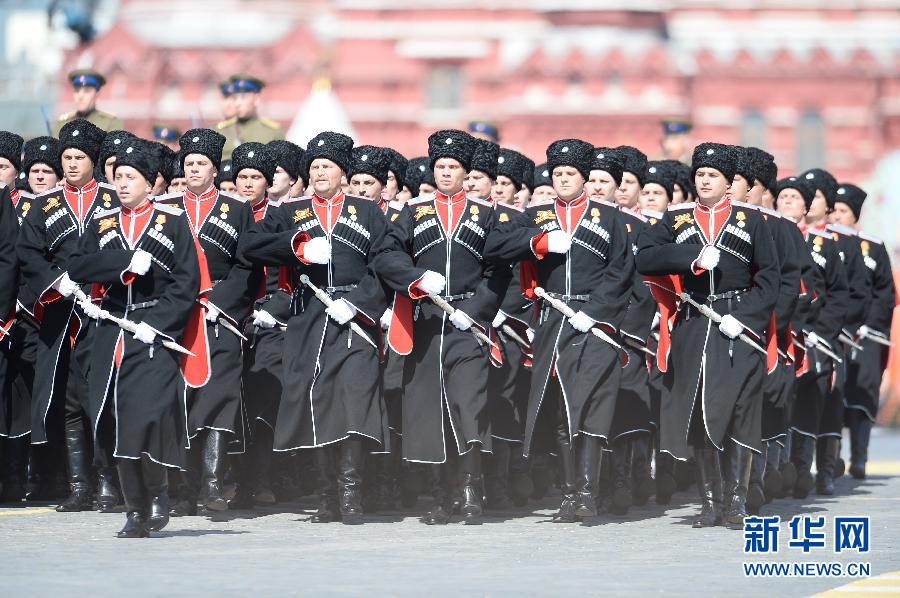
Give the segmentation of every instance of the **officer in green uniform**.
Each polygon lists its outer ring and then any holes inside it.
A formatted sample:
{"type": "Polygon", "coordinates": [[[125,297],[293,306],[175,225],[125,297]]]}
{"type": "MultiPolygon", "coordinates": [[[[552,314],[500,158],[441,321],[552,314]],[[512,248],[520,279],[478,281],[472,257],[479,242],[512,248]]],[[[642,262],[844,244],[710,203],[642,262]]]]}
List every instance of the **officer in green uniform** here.
{"type": "Polygon", "coordinates": [[[225,136],[227,140],[223,151],[223,158],[229,157],[236,146],[250,141],[264,143],[272,141],[285,139],[285,133],[277,122],[258,116],[257,112],[260,93],[266,84],[262,80],[249,75],[235,74],[231,78],[235,115],[217,124],[217,131],[225,136]]]}
{"type": "Polygon", "coordinates": [[[660,140],[660,145],[662,152],[662,159],[666,159],[677,160],[683,163],[690,164],[693,147],[693,143],[690,135],[693,125],[691,121],[685,118],[674,117],[672,118],[666,118],[661,120],[662,132],[662,136],[660,140]]]}
{"type": "Polygon", "coordinates": [[[73,87],[73,99],[76,110],[60,116],[53,127],[53,136],[58,137],[61,129],[64,124],[77,118],[83,118],[105,131],[125,129],[122,120],[113,114],[97,110],[96,105],[97,97],[101,89],[106,83],[105,77],[93,69],[78,69],[69,73],[68,77],[73,87]]]}
{"type": "Polygon", "coordinates": [[[174,151],[179,151],[179,140],[182,133],[179,128],[165,123],[158,123],[153,125],[153,139],[158,142],[163,144],[174,151]]]}

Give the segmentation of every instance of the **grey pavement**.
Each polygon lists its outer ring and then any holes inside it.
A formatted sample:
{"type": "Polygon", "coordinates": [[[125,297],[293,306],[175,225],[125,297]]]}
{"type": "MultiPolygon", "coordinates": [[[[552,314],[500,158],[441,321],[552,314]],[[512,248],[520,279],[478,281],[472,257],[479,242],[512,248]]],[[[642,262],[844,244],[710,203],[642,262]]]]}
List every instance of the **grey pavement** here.
{"type": "Polygon", "coordinates": [[[654,595],[805,596],[840,586],[853,579],[802,579],[744,578],[742,561],[870,562],[873,576],[900,570],[900,433],[877,432],[870,452],[876,474],[859,483],[846,476],[837,481],[838,497],[777,501],[763,510],[787,520],[795,514],[810,513],[831,518],[836,515],[868,515],[872,517],[872,549],[869,555],[834,555],[830,549],[808,556],[787,547],[787,524],[782,524],[780,555],[744,556],[742,532],[723,528],[695,530],[690,525],[696,502],[694,490],[677,495],[671,505],[634,508],[625,519],[604,514],[577,526],[549,523],[557,498],[545,500],[534,509],[504,513],[502,517],[487,517],[483,525],[427,527],[416,520],[429,505],[425,497],[412,513],[373,515],[361,526],[306,523],[314,505],[310,501],[245,512],[176,519],[153,539],[121,540],[113,537],[124,521],[123,514],[55,514],[49,505],[0,509],[0,596],[177,596],[386,595],[409,596],[654,595]]]}

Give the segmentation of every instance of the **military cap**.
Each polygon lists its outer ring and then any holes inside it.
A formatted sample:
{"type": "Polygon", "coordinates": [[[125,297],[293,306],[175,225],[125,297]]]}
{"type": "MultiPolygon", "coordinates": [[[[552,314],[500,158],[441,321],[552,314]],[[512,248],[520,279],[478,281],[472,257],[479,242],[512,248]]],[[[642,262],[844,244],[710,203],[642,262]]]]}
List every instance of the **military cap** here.
{"type": "Polygon", "coordinates": [[[189,130],[182,135],[179,141],[181,152],[182,168],[184,159],[190,154],[200,154],[205,156],[209,159],[218,170],[222,159],[222,151],[227,138],[212,129],[202,128],[197,128],[189,130]]]}
{"type": "Polygon", "coordinates": [[[692,178],[696,173],[699,168],[707,167],[712,168],[720,172],[729,182],[733,181],[736,165],[736,157],[732,146],[718,143],[705,142],[699,145],[694,149],[691,168],[692,178]]]}
{"type": "Polygon", "coordinates": [[[470,121],[468,124],[468,133],[479,133],[487,136],[496,143],[499,141],[499,133],[498,129],[494,124],[484,121],[470,121]]]}
{"type": "Polygon", "coordinates": [[[98,90],[107,83],[104,76],[98,72],[92,69],[77,69],[72,71],[68,74],[68,78],[73,87],[93,87],[98,90]]]}
{"type": "Polygon", "coordinates": [[[335,132],[327,131],[318,134],[309,141],[305,154],[307,174],[311,164],[315,159],[322,158],[330,160],[339,166],[344,173],[348,173],[352,157],[353,140],[349,136],[335,132]]]}
{"type": "Polygon", "coordinates": [[[382,185],[386,185],[390,166],[390,155],[384,148],[368,145],[358,146],[353,148],[351,154],[351,163],[347,175],[348,179],[357,174],[367,174],[379,181],[382,185]]]}
{"type": "Polygon", "coordinates": [[[155,124],[153,127],[153,135],[155,139],[170,142],[177,142],[182,134],[179,128],[165,124],[155,124]]]}
{"type": "Polygon", "coordinates": [[[233,93],[248,92],[259,93],[265,86],[265,82],[258,78],[248,74],[239,73],[231,76],[230,79],[233,93]]]}
{"type": "Polygon", "coordinates": [[[228,80],[221,80],[218,84],[219,91],[223,97],[227,97],[231,96],[234,92],[232,81],[228,80]]]}
{"type": "Polygon", "coordinates": [[[851,210],[858,221],[860,217],[863,204],[867,196],[866,192],[856,185],[848,183],[840,183],[835,194],[836,202],[845,203],[851,210]]]}
{"type": "Polygon", "coordinates": [[[475,150],[475,139],[466,132],[458,130],[441,130],[430,135],[428,139],[428,152],[430,168],[433,168],[439,158],[451,158],[457,160],[466,171],[470,170],[472,158],[475,150]]]}
{"type": "Polygon", "coordinates": [[[607,172],[615,182],[618,187],[621,183],[622,175],[624,166],[620,155],[616,149],[605,147],[593,147],[593,157],[591,166],[591,170],[599,170],[607,172]]]}
{"type": "Polygon", "coordinates": [[[564,139],[555,141],[549,145],[546,151],[547,163],[551,173],[558,166],[570,166],[576,168],[582,175],[586,182],[590,177],[590,172],[593,159],[593,145],[578,139],[564,139]]]}
{"type": "Polygon", "coordinates": [[[22,149],[24,141],[20,135],[7,131],[0,131],[0,157],[5,158],[11,162],[14,168],[18,171],[22,170],[21,165],[22,149]]]}
{"type": "Polygon", "coordinates": [[[60,156],[67,149],[73,148],[84,152],[92,161],[94,165],[98,164],[98,156],[106,133],[94,124],[84,119],[78,118],[64,124],[60,130],[59,145],[60,156]]]}
{"type": "Polygon", "coordinates": [[[664,135],[681,134],[690,132],[692,128],[692,124],[690,120],[682,118],[672,117],[674,118],[667,118],[660,120],[664,135]]]}

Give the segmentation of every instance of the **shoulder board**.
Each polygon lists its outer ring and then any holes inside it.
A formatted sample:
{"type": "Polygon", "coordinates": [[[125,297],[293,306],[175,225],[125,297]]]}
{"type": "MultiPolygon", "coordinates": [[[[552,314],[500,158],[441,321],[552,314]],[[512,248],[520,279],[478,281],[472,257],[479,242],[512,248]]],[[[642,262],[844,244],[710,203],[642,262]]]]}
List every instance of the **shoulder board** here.
{"type": "Polygon", "coordinates": [[[241,196],[232,194],[233,193],[227,192],[219,191],[219,196],[234,200],[240,203],[246,203],[247,199],[241,196]]]}
{"type": "Polygon", "coordinates": [[[179,192],[172,192],[174,193],[169,193],[157,196],[153,198],[154,203],[159,202],[166,201],[178,199],[179,200],[183,198],[183,193],[179,192]]]}
{"type": "Polygon", "coordinates": [[[608,201],[608,200],[592,197],[588,198],[590,202],[597,203],[613,208],[618,209],[619,207],[618,203],[608,201]]]}
{"type": "Polygon", "coordinates": [[[808,233],[831,239],[831,235],[828,231],[824,229],[817,228],[815,229],[808,229],[808,233]]]}
{"type": "Polygon", "coordinates": [[[494,204],[490,201],[475,197],[471,196],[467,196],[467,199],[481,205],[486,207],[493,208],[494,204]]]}
{"type": "Polygon", "coordinates": [[[227,127],[231,125],[236,121],[236,117],[232,117],[230,118],[220,122],[216,125],[216,128],[220,130],[227,127]]]}
{"type": "Polygon", "coordinates": [[[98,182],[98,186],[109,190],[115,191],[115,186],[111,184],[104,182],[98,182]]]}
{"type": "Polygon", "coordinates": [[[651,218],[662,219],[665,213],[652,210],[643,210],[642,215],[646,218],[651,218]]]}
{"type": "Polygon", "coordinates": [[[57,194],[63,190],[63,185],[59,185],[45,191],[37,196],[37,199],[39,199],[53,195],[57,194]]]}
{"type": "Polygon", "coordinates": [[[280,199],[276,200],[269,200],[267,205],[270,207],[277,207],[281,206],[284,200],[280,199]]]}
{"type": "Polygon", "coordinates": [[[536,201],[529,202],[529,208],[533,207],[542,206],[553,204],[555,204],[556,198],[550,198],[536,201]]]}
{"type": "Polygon", "coordinates": [[[182,209],[177,207],[165,204],[156,204],[154,208],[162,212],[170,214],[175,216],[179,216],[185,212],[182,209]]]}
{"type": "Polygon", "coordinates": [[[620,206],[619,208],[621,212],[629,215],[643,222],[647,222],[647,218],[643,215],[629,208],[624,207],[620,206]]]}
{"type": "Polygon", "coordinates": [[[667,210],[671,212],[680,210],[685,209],[692,209],[696,206],[696,202],[690,202],[686,203],[682,203],[668,206],[667,210]]]}
{"type": "Polygon", "coordinates": [[[435,200],[435,194],[427,194],[422,196],[418,196],[406,202],[410,205],[415,205],[435,200]]]}
{"type": "Polygon", "coordinates": [[[294,203],[306,200],[310,200],[312,198],[309,196],[295,196],[297,197],[292,197],[282,200],[281,205],[289,204],[294,203]]]}
{"type": "Polygon", "coordinates": [[[405,205],[403,201],[393,200],[389,202],[389,208],[397,210],[402,210],[403,206],[405,205]]]}
{"type": "Polygon", "coordinates": [[[115,208],[100,210],[94,213],[93,219],[100,219],[110,215],[119,213],[121,210],[120,206],[115,208]]]}
{"type": "Polygon", "coordinates": [[[826,226],[826,230],[834,232],[847,236],[857,236],[858,232],[854,229],[840,224],[830,224],[826,226]]]}
{"type": "Polygon", "coordinates": [[[33,200],[35,197],[35,195],[27,192],[25,191],[19,191],[19,196],[20,200],[22,199],[26,199],[33,200]]]}
{"type": "Polygon", "coordinates": [[[745,209],[748,209],[756,211],[759,209],[759,206],[751,204],[745,202],[732,200],[730,205],[745,209]]]}
{"type": "Polygon", "coordinates": [[[784,218],[781,214],[775,210],[761,206],[757,208],[761,212],[769,216],[777,218],[784,218]]]}
{"type": "Polygon", "coordinates": [[[281,128],[279,124],[276,122],[267,118],[259,117],[259,122],[265,126],[276,130],[281,128]]]}
{"type": "Polygon", "coordinates": [[[883,244],[883,240],[876,236],[866,233],[862,231],[859,231],[858,234],[859,237],[868,241],[873,242],[879,244],[883,244]]]}
{"type": "Polygon", "coordinates": [[[7,187],[6,183],[0,182],[0,189],[3,189],[7,187]]]}
{"type": "Polygon", "coordinates": [[[495,209],[506,209],[511,210],[522,213],[524,212],[524,209],[513,205],[503,204],[498,202],[494,204],[495,209]]]}
{"type": "Polygon", "coordinates": [[[361,201],[361,202],[372,203],[374,202],[374,200],[369,198],[364,197],[351,194],[345,194],[345,198],[349,198],[361,201]]]}

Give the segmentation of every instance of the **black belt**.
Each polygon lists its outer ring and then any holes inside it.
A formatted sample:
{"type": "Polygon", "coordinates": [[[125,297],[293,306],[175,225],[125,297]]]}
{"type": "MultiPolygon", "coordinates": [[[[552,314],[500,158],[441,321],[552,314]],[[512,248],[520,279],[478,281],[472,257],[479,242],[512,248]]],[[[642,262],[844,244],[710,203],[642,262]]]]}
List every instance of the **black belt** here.
{"type": "Polygon", "coordinates": [[[739,298],[745,293],[749,291],[749,289],[741,289],[737,290],[732,290],[717,294],[702,295],[690,293],[691,298],[700,303],[706,302],[711,303],[718,301],[739,298]]]}
{"type": "Polygon", "coordinates": [[[590,294],[574,294],[576,295],[554,293],[554,292],[545,291],[546,295],[559,300],[563,301],[567,303],[571,301],[579,301],[586,302],[590,300],[590,294]]]}
{"type": "Polygon", "coordinates": [[[472,298],[475,294],[475,292],[467,292],[458,294],[450,295],[439,295],[440,298],[449,303],[452,302],[472,298]]]}
{"type": "Polygon", "coordinates": [[[153,307],[159,303],[159,299],[153,299],[147,301],[125,305],[115,301],[110,301],[111,307],[125,311],[129,311],[130,312],[153,307]]]}

